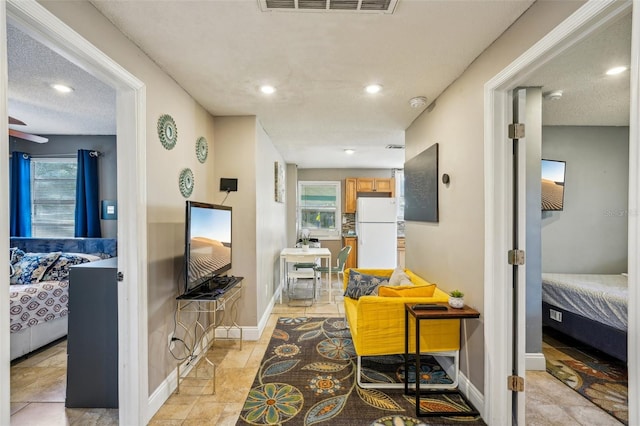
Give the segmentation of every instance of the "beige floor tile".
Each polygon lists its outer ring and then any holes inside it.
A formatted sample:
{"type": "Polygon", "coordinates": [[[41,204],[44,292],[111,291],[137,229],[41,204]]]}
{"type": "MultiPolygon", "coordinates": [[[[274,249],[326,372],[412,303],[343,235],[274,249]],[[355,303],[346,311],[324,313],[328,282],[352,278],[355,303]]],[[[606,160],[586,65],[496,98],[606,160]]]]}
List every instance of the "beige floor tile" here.
{"type": "Polygon", "coordinates": [[[153,417],[152,420],[182,420],[186,419],[189,413],[195,404],[171,404],[170,405],[164,404],[153,417]]]}
{"type": "Polygon", "coordinates": [[[571,406],[566,408],[567,412],[582,425],[589,426],[618,426],[623,424],[602,410],[595,406],[581,407],[571,406]]]}
{"type": "Polygon", "coordinates": [[[65,426],[69,423],[67,413],[63,403],[30,403],[11,417],[11,426],[65,426]]]}
{"type": "Polygon", "coordinates": [[[12,416],[20,410],[27,406],[29,404],[26,402],[11,402],[10,405],[10,415],[12,416]]]}
{"type": "MultiPolygon", "coordinates": [[[[318,300],[311,306],[289,306],[286,297],[282,305],[277,303],[267,322],[262,336],[255,342],[244,341],[241,350],[237,341],[216,340],[206,356],[216,363],[216,393],[212,395],[212,380],[193,380],[194,372],[181,383],[181,393],[171,395],[148,424],[154,426],[179,426],[202,425],[231,426],[235,425],[275,328],[279,317],[343,317],[342,284],[334,281],[333,292],[334,302],[330,303],[326,288],[321,291],[318,300]]],[[[66,378],[66,341],[46,351],[15,364],[11,369],[12,392],[11,397],[11,426],[30,425],[85,425],[108,426],[117,424],[118,411],[99,409],[92,410],[64,409],[66,378]],[[43,402],[49,400],[59,402],[43,402]]],[[[527,425],[619,425],[616,420],[545,372],[527,372],[527,425]]],[[[211,371],[203,368],[202,376],[211,371]]]]}
{"type": "Polygon", "coordinates": [[[183,424],[184,420],[160,420],[152,419],[148,424],[148,426],[180,426],[183,424]]]}

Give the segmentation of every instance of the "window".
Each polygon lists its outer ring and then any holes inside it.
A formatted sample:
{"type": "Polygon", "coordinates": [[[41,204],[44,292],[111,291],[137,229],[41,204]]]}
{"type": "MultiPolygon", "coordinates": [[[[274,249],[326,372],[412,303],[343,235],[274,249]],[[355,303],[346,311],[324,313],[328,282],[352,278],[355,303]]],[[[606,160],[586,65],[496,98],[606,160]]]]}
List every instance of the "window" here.
{"type": "Polygon", "coordinates": [[[341,185],[339,181],[299,181],[298,186],[298,234],[300,235],[302,229],[308,229],[312,238],[339,238],[341,234],[341,223],[339,219],[341,208],[341,185]]]}
{"type": "Polygon", "coordinates": [[[74,237],[75,201],[77,162],[76,158],[32,158],[31,165],[32,228],[32,237],[51,237],[55,238],[66,237],[74,237]]]}
{"type": "Polygon", "coordinates": [[[404,188],[404,169],[394,169],[395,184],[396,186],[395,191],[397,203],[397,216],[398,220],[403,221],[404,219],[404,207],[405,203],[404,188]]]}

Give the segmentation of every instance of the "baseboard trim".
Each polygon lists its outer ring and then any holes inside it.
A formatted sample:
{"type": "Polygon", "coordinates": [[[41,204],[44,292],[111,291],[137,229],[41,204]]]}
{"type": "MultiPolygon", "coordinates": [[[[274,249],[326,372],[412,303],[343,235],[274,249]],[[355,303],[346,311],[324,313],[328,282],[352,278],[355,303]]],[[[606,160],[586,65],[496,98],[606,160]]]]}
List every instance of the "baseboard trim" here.
{"type": "Polygon", "coordinates": [[[546,361],[545,357],[543,353],[526,353],[525,358],[525,369],[528,371],[546,371],[546,361]]]}
{"type": "Polygon", "coordinates": [[[470,381],[465,375],[461,373],[459,379],[458,389],[466,396],[471,403],[477,410],[482,418],[485,419],[484,412],[484,396],[470,381]]]}

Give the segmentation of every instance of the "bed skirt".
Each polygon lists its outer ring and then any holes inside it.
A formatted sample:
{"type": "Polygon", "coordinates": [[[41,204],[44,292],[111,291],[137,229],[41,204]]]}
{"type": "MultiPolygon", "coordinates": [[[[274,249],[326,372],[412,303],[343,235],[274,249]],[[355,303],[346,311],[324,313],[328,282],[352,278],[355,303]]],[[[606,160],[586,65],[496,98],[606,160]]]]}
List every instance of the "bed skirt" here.
{"type": "Polygon", "coordinates": [[[10,359],[12,360],[25,355],[41,347],[67,335],[68,323],[68,316],[64,316],[53,320],[30,327],[15,333],[10,333],[10,359]]]}
{"type": "Polygon", "coordinates": [[[551,305],[546,302],[542,302],[542,322],[544,326],[548,326],[575,339],[601,351],[611,356],[624,362],[627,362],[627,333],[623,330],[618,329],[598,322],[555,306],[551,305]],[[558,321],[554,320],[551,310],[562,313],[562,321],[558,321]]]}

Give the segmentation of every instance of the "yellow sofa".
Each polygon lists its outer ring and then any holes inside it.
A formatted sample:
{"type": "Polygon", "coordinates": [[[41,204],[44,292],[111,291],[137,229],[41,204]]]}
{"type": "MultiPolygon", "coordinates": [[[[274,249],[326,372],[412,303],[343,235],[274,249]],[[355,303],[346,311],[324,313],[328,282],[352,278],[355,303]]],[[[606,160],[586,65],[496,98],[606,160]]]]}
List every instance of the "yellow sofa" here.
{"type": "MultiPolygon", "coordinates": [[[[362,296],[356,300],[349,297],[344,297],[345,316],[348,322],[353,342],[358,358],[358,370],[360,370],[360,357],[397,354],[404,354],[404,325],[405,303],[432,303],[448,301],[448,294],[435,287],[432,297],[415,297],[362,296]]],[[[460,346],[460,320],[429,320],[421,324],[421,353],[444,353],[441,355],[453,357],[457,367],[458,353],[460,346]]],[[[347,269],[344,274],[343,285],[346,290],[352,270],[368,275],[390,277],[394,270],[388,269],[347,269]]],[[[409,316],[409,352],[415,352],[415,330],[413,318],[409,316]]],[[[414,286],[425,286],[431,284],[409,270],[404,269],[414,286]]],[[[358,374],[358,383],[363,387],[393,387],[391,386],[368,386],[360,382],[360,374],[358,374]]],[[[457,368],[454,380],[457,385],[457,368]]]]}

